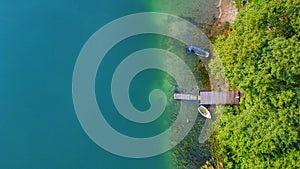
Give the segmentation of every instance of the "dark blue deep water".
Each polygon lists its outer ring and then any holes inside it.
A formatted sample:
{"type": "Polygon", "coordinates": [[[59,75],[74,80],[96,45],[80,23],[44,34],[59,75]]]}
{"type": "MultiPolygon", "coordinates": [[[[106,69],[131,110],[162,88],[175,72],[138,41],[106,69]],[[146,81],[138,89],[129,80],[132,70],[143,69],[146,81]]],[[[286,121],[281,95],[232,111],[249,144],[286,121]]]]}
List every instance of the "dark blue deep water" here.
{"type": "MultiPolygon", "coordinates": [[[[97,146],[86,134],[80,125],[73,106],[72,95],[72,76],[75,63],[81,49],[90,36],[100,28],[111,21],[126,15],[140,12],[155,11],[168,12],[174,14],[178,13],[184,17],[189,18],[193,17],[187,15],[202,14],[196,5],[195,10],[188,10],[189,5],[184,6],[185,11],[177,11],[164,1],[152,1],[130,0],[112,0],[108,1],[98,0],[81,1],[77,0],[54,0],[50,1],[38,0],[0,0],[0,146],[0,169],[7,169],[141,169],[151,169],[170,168],[173,164],[170,152],[155,157],[140,159],[123,158],[112,154],[97,146]]],[[[103,83],[103,87],[96,87],[96,94],[101,93],[108,97],[103,101],[97,101],[106,119],[116,130],[127,135],[135,137],[147,137],[158,134],[170,126],[170,122],[166,121],[168,114],[168,107],[161,117],[149,124],[138,125],[127,120],[119,115],[113,104],[110,94],[110,82],[115,69],[126,56],[135,51],[145,48],[155,48],[160,46],[160,37],[153,35],[142,35],[129,38],[117,44],[107,55],[101,64],[101,70],[97,72],[96,84],[103,83]]],[[[145,110],[149,108],[149,102],[142,98],[147,98],[150,91],[156,88],[160,88],[166,92],[168,96],[172,97],[173,88],[170,86],[174,83],[166,73],[156,70],[148,70],[139,73],[132,81],[129,92],[133,105],[139,110],[145,110]]],[[[206,19],[198,16],[194,23],[199,23],[206,19]]],[[[178,0],[174,4],[177,8],[178,0]]]]}
{"type": "MultiPolygon", "coordinates": [[[[58,0],[50,1],[31,0],[27,1],[8,1],[0,0],[0,7],[0,116],[0,168],[7,169],[13,168],[34,169],[55,169],[82,169],[111,168],[116,169],[151,168],[164,168],[166,163],[170,163],[168,154],[145,159],[129,159],[116,156],[105,151],[92,142],[82,129],[77,119],[72,100],[72,75],[77,56],[85,42],[94,32],[107,23],[122,16],[134,13],[149,11],[147,4],[139,0],[121,1],[114,0],[108,1],[97,0],[85,1],[72,0],[62,1],[58,0]]],[[[130,48],[134,51],[144,47],[155,47],[155,45],[149,45],[149,40],[138,40],[141,45],[130,48]]],[[[159,77],[160,73],[156,71],[147,71],[146,76],[151,80],[159,77]]],[[[136,102],[138,109],[147,109],[148,102],[136,102]]],[[[145,96],[148,91],[150,84],[144,86],[140,93],[145,96]]],[[[134,81],[143,81],[143,73],[134,81]]],[[[108,60],[106,66],[110,67],[109,63],[114,64],[114,60],[108,60]]],[[[111,77],[105,76],[108,82],[111,77]]],[[[160,132],[160,128],[152,134],[160,132]]],[[[103,106],[105,111],[105,105],[111,106],[107,103],[103,106]]],[[[104,76],[99,74],[100,79],[104,76]]]]}

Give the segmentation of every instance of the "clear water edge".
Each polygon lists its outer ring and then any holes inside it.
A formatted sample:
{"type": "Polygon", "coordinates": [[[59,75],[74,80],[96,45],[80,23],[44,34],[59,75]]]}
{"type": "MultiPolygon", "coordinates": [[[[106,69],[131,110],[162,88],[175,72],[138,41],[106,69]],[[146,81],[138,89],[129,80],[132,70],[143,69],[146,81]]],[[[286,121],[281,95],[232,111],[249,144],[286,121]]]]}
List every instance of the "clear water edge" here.
{"type": "MultiPolygon", "coordinates": [[[[152,11],[165,12],[173,14],[184,18],[188,20],[196,25],[200,28],[202,24],[209,24],[218,14],[217,8],[218,0],[208,2],[208,1],[195,0],[183,1],[176,0],[171,2],[166,0],[164,0],[159,3],[155,1],[151,2],[151,7],[152,11]],[[201,6],[205,6],[207,8],[201,8],[201,6]]],[[[173,99],[171,95],[172,95],[176,88],[174,85],[174,81],[168,77],[165,77],[164,84],[166,90],[164,91],[168,94],[169,98],[173,99]],[[171,89],[172,93],[168,93],[171,89]]],[[[174,156],[172,156],[174,152],[172,150],[168,152],[170,159],[166,160],[166,164],[165,168],[177,168],[176,163],[174,163],[174,156]],[[173,161],[173,163],[169,163],[169,161],[173,161]]],[[[167,110],[166,112],[169,113],[169,119],[174,118],[174,113],[179,106],[180,105],[172,100],[168,101],[175,107],[175,111],[174,109],[167,110]]],[[[198,63],[196,59],[191,59],[183,57],[182,59],[189,65],[192,70],[198,63]]],[[[184,54],[181,49],[170,49],[173,47],[169,47],[170,48],[166,49],[180,55],[184,54]]],[[[203,119],[199,120],[199,121],[196,124],[200,134],[201,126],[198,125],[203,125],[203,119]]],[[[168,41],[164,41],[160,48],[166,48],[166,45],[172,45],[172,43],[168,43],[168,41]]],[[[195,72],[195,77],[199,77],[199,73],[195,72]]],[[[169,62],[163,59],[163,56],[161,62],[169,62]]],[[[206,147],[207,151],[209,151],[205,144],[201,148],[206,147]]],[[[175,45],[173,48],[176,46],[178,47],[181,45],[175,45]]],[[[190,144],[198,144],[197,142],[190,144]]],[[[195,167],[200,167],[198,166],[192,166],[195,167]]],[[[181,160],[180,158],[176,160],[181,160]]],[[[177,72],[180,73],[180,70],[177,72]]],[[[190,110],[193,111],[193,108],[190,110]]],[[[177,68],[172,68],[175,69],[177,68]]]]}

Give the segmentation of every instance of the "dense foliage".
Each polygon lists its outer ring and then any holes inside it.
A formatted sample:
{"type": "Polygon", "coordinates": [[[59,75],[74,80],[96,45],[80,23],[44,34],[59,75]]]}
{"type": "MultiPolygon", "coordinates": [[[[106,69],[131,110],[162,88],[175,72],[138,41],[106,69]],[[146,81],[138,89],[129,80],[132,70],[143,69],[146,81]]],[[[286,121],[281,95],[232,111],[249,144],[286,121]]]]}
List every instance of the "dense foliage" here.
{"type": "Polygon", "coordinates": [[[227,168],[300,168],[300,58],[300,0],[274,0],[272,1],[255,1],[247,3],[246,6],[241,8],[230,32],[228,36],[220,36],[215,45],[217,51],[223,64],[226,77],[229,83],[232,87],[243,91],[244,95],[242,99],[239,107],[232,107],[228,106],[222,116],[220,124],[214,138],[219,143],[218,148],[214,151],[215,156],[221,156],[223,160],[217,160],[220,166],[227,168]]]}

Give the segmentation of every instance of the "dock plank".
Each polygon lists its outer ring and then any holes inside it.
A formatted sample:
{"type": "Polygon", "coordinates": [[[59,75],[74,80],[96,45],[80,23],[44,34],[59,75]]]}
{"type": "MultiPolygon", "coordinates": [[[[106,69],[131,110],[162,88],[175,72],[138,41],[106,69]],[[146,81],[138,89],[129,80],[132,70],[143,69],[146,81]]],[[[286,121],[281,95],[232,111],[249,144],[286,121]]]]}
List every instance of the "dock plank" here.
{"type": "Polygon", "coordinates": [[[235,91],[230,91],[232,92],[200,92],[200,98],[201,96],[200,104],[204,105],[208,105],[223,104],[223,105],[230,104],[239,104],[239,93],[235,91]]]}

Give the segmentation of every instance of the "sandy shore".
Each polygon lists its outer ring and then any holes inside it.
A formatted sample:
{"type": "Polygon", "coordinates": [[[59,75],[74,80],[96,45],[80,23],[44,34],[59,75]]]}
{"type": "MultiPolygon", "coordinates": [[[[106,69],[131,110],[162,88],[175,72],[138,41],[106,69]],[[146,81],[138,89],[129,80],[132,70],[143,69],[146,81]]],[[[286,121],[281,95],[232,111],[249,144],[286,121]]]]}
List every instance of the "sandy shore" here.
{"type": "Polygon", "coordinates": [[[227,34],[229,30],[225,30],[225,26],[227,22],[231,24],[233,23],[236,17],[237,13],[237,9],[234,4],[233,0],[220,0],[220,1],[217,7],[218,7],[219,11],[219,15],[211,26],[209,30],[208,37],[219,36],[217,35],[223,34],[227,34]]]}
{"type": "Polygon", "coordinates": [[[233,23],[234,19],[235,20],[237,13],[237,8],[235,6],[233,1],[231,0],[220,0],[218,7],[219,9],[219,14],[218,18],[219,22],[223,23],[226,22],[233,23]]]}

